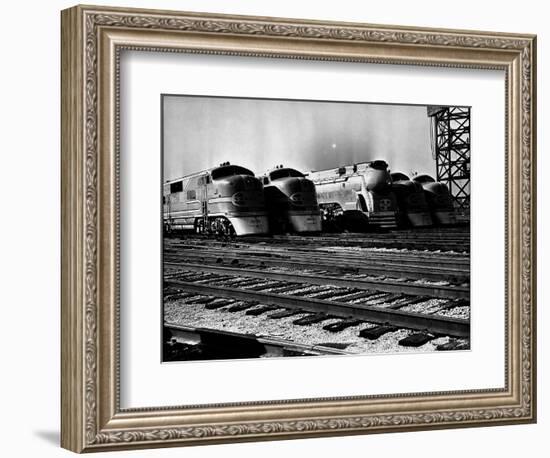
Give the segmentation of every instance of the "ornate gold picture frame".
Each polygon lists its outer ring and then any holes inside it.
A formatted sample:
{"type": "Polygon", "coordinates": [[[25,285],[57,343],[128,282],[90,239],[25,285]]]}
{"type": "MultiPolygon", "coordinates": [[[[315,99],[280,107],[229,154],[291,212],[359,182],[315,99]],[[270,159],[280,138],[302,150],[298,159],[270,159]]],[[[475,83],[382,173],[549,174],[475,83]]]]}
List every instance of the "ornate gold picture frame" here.
{"type": "Polygon", "coordinates": [[[536,119],[536,36],[527,35],[358,24],[86,6],[78,6],[62,11],[62,338],[62,447],[77,452],[295,438],[534,422],[536,418],[536,279],[536,119]],[[405,394],[350,396],[246,403],[130,409],[120,407],[119,298],[119,190],[120,54],[123,50],[258,57],[495,70],[505,71],[505,140],[506,158],[505,285],[505,388],[405,394]]]}

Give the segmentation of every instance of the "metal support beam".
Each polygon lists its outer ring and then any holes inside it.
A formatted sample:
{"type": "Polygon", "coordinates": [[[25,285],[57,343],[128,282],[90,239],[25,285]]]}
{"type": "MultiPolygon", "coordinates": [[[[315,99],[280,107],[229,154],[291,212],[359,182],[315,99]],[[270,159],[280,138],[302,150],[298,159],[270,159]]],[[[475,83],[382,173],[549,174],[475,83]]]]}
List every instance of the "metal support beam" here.
{"type": "Polygon", "coordinates": [[[432,130],[433,152],[436,163],[437,180],[447,185],[455,203],[456,209],[469,211],[470,203],[470,107],[462,107],[428,106],[428,116],[432,118],[432,130]]]}

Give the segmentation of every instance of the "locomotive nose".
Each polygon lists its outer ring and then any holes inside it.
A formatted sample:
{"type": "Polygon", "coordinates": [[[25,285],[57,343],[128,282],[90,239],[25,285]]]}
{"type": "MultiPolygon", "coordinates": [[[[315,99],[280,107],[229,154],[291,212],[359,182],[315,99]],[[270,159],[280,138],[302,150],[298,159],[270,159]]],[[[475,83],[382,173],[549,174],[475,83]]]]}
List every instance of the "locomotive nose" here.
{"type": "Polygon", "coordinates": [[[299,206],[310,206],[316,204],[316,200],[315,187],[312,181],[305,178],[290,178],[285,184],[290,199],[293,204],[299,206]]]}
{"type": "Polygon", "coordinates": [[[365,182],[366,186],[369,191],[381,192],[385,192],[389,187],[391,182],[389,176],[388,172],[386,170],[382,170],[370,169],[365,177],[365,182]]]}
{"type": "Polygon", "coordinates": [[[231,183],[234,191],[244,191],[259,190],[261,187],[261,183],[258,178],[247,175],[240,175],[232,177],[231,183]]]}
{"type": "Polygon", "coordinates": [[[303,192],[305,193],[312,192],[315,190],[313,182],[306,178],[298,177],[286,178],[284,182],[284,186],[289,194],[299,193],[303,192]]]}
{"type": "Polygon", "coordinates": [[[228,191],[231,196],[232,203],[238,207],[259,207],[263,205],[264,199],[262,191],[262,183],[258,178],[247,175],[239,175],[231,177],[230,184],[228,191]]]}

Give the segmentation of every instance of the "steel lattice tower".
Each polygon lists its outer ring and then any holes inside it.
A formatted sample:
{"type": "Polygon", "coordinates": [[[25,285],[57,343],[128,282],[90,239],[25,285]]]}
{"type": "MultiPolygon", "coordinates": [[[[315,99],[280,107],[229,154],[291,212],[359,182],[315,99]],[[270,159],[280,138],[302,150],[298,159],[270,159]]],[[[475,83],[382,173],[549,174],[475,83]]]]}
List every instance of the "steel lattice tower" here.
{"type": "Polygon", "coordinates": [[[462,107],[428,106],[427,110],[432,122],[432,153],[436,161],[437,180],[446,184],[454,200],[456,208],[463,211],[468,211],[470,206],[470,107],[462,107]]]}

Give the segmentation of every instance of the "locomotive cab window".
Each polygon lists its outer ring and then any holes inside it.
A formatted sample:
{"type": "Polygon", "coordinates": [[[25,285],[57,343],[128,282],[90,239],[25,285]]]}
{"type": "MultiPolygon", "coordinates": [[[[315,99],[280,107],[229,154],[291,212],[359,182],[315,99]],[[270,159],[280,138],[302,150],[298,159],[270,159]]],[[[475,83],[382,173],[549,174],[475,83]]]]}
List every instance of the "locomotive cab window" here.
{"type": "Polygon", "coordinates": [[[175,193],[182,192],[183,188],[183,182],[181,181],[177,181],[179,182],[171,183],[170,186],[170,193],[175,193]]]}
{"type": "Polygon", "coordinates": [[[428,175],[419,175],[413,178],[413,180],[417,182],[422,184],[427,183],[432,183],[436,181],[430,176],[428,175]]]}
{"type": "Polygon", "coordinates": [[[388,165],[385,161],[381,160],[377,160],[373,161],[368,165],[372,168],[378,170],[383,170],[387,169],[388,165]]]}
{"type": "Polygon", "coordinates": [[[292,177],[304,178],[304,175],[296,170],[292,169],[279,169],[270,173],[270,176],[271,180],[275,180],[283,178],[292,177]]]}
{"type": "Polygon", "coordinates": [[[409,177],[404,174],[399,172],[394,172],[396,173],[392,173],[391,176],[392,181],[409,181],[409,177]]]}
{"type": "Polygon", "coordinates": [[[194,190],[188,190],[187,193],[187,200],[196,200],[196,191],[194,190]]]}
{"type": "Polygon", "coordinates": [[[212,180],[216,180],[235,175],[243,175],[254,176],[253,172],[243,167],[232,165],[227,166],[222,166],[212,170],[211,174],[212,180]]]}

